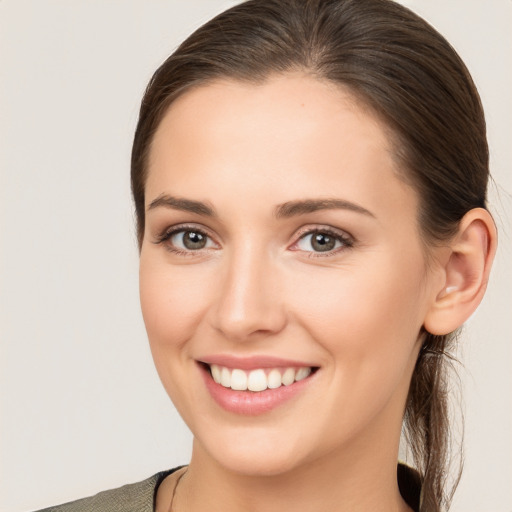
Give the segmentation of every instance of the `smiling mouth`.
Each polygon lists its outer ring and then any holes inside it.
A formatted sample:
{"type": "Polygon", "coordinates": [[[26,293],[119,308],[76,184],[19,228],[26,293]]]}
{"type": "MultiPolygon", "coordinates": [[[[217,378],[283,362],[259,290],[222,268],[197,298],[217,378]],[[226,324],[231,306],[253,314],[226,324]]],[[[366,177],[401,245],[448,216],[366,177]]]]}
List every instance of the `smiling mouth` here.
{"type": "Polygon", "coordinates": [[[224,387],[237,391],[247,391],[256,393],[271,389],[276,389],[282,386],[289,386],[294,383],[304,380],[314,373],[319,368],[315,367],[294,367],[260,368],[248,371],[241,369],[227,367],[215,364],[205,364],[205,365],[214,381],[224,387]]]}

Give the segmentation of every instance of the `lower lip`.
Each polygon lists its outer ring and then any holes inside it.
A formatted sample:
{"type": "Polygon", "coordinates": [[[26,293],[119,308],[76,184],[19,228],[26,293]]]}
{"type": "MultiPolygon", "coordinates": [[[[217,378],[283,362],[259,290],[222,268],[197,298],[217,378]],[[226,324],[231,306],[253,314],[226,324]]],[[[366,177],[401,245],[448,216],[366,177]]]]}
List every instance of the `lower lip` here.
{"type": "Polygon", "coordinates": [[[275,389],[268,389],[260,392],[242,391],[238,391],[227,388],[215,382],[207,368],[199,364],[206,386],[212,397],[218,405],[227,411],[241,415],[254,416],[263,414],[272,410],[282,405],[290,400],[307,387],[311,382],[315,374],[312,374],[303,380],[297,381],[288,386],[283,385],[275,389]]]}

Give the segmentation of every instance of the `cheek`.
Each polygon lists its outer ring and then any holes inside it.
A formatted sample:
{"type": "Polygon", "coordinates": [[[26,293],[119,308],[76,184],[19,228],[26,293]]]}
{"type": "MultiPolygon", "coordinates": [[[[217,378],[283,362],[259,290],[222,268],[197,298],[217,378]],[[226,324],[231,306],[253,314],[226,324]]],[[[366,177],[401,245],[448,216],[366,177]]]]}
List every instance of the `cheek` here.
{"type": "Polygon", "coordinates": [[[189,380],[190,371],[195,373],[196,369],[191,357],[189,340],[196,334],[197,326],[204,315],[208,295],[205,290],[205,276],[200,275],[194,265],[173,267],[154,254],[148,257],[142,252],[140,262],[140,297],[143,316],[155,366],[164,387],[185,421],[190,421],[190,404],[196,403],[194,387],[182,385],[189,380]]]}
{"type": "Polygon", "coordinates": [[[399,258],[383,257],[380,262],[378,258],[372,258],[372,265],[359,265],[322,273],[317,272],[308,279],[305,275],[301,293],[295,295],[297,315],[304,327],[318,343],[322,345],[337,368],[343,368],[342,374],[348,378],[376,380],[384,374],[388,374],[382,381],[389,381],[394,372],[398,380],[416,349],[416,343],[424,318],[426,301],[422,281],[424,270],[421,257],[399,258]]]}
{"type": "Polygon", "coordinates": [[[422,310],[422,301],[421,284],[418,279],[418,274],[410,273],[412,279],[408,279],[403,272],[395,276],[388,266],[387,272],[357,269],[353,271],[344,269],[338,273],[329,273],[322,277],[317,274],[310,279],[310,283],[305,283],[300,293],[295,292],[295,302],[300,311],[297,316],[307,322],[320,338],[335,339],[350,334],[356,340],[362,341],[369,333],[382,332],[396,333],[399,338],[401,332],[407,332],[421,324],[422,310]]]}
{"type": "Polygon", "coordinates": [[[343,432],[347,435],[356,432],[386,411],[392,411],[391,418],[401,418],[411,375],[417,356],[418,345],[417,341],[422,322],[422,302],[421,285],[414,270],[388,266],[387,274],[376,268],[363,272],[356,269],[338,272],[334,280],[332,275],[314,279],[314,286],[305,286],[308,292],[295,297],[301,309],[297,311],[297,317],[302,319],[302,326],[323,350],[327,359],[325,367],[332,392],[324,395],[326,416],[324,423],[333,426],[331,434],[335,438],[343,432]]]}
{"type": "Polygon", "coordinates": [[[194,329],[202,315],[206,304],[208,283],[194,265],[173,268],[172,266],[153,258],[146,257],[142,253],[140,263],[140,297],[143,316],[152,350],[166,348],[170,350],[182,346],[193,335],[194,329]]]}

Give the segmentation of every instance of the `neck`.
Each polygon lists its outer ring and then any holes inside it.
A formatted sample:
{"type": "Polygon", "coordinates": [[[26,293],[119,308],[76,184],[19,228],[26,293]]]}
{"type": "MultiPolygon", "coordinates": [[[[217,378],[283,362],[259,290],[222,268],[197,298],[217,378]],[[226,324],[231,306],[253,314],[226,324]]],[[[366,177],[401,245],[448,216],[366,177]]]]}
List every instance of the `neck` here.
{"type": "Polygon", "coordinates": [[[221,466],[207,454],[199,443],[195,441],[192,459],[186,476],[181,483],[175,511],[197,512],[207,510],[211,512],[294,512],[316,512],[320,510],[327,512],[355,512],[373,510],[401,512],[410,510],[399,495],[396,473],[398,444],[392,449],[378,453],[370,451],[362,438],[360,449],[352,443],[349,449],[327,454],[291,470],[279,474],[265,475],[249,475],[237,473],[221,466]]]}

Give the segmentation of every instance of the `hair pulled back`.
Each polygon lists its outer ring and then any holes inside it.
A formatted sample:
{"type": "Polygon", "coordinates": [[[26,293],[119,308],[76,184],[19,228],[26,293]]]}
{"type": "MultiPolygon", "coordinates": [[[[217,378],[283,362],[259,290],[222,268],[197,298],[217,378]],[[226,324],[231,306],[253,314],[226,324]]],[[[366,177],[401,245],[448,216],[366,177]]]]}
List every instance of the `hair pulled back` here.
{"type": "MultiPolygon", "coordinates": [[[[443,242],[454,234],[462,217],[473,207],[486,207],[486,191],[488,179],[488,151],[484,116],[478,93],[466,67],[450,44],[425,21],[404,7],[390,0],[249,0],[222,13],[198,29],[166,60],[153,76],[144,95],[132,150],[131,179],[136,212],[138,242],[142,243],[145,225],[144,192],[148,168],[148,156],[155,131],[172,101],[190,88],[223,78],[260,83],[273,74],[299,71],[346,87],[385,122],[390,132],[400,177],[412,185],[419,194],[420,202],[418,223],[426,247],[443,242]]],[[[437,336],[425,332],[423,345],[413,374],[404,416],[405,434],[422,481],[422,511],[434,512],[448,508],[452,494],[445,489],[449,450],[448,408],[446,374],[453,335],[437,336]]]]}

